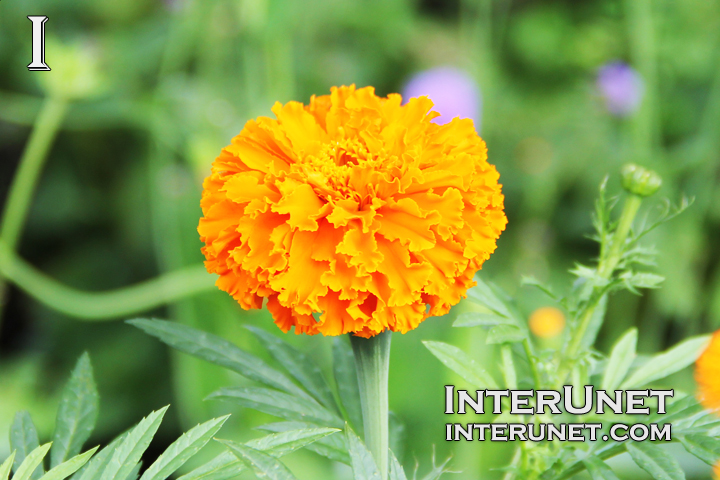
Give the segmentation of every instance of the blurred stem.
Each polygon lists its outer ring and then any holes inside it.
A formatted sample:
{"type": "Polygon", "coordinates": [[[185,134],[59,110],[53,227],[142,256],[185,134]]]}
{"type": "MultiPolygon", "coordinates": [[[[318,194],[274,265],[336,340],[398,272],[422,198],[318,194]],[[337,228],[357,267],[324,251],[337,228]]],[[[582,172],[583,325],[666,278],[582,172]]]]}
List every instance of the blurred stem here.
{"type": "Polygon", "coordinates": [[[48,277],[35,269],[20,258],[4,243],[0,240],[0,274],[15,284],[33,298],[47,306],[66,315],[85,320],[110,320],[143,312],[186,297],[214,289],[214,277],[208,274],[203,265],[197,265],[168,273],[151,280],[128,287],[106,292],[86,292],[68,287],[48,277]]]}
{"type": "Polygon", "coordinates": [[[366,338],[350,335],[356,365],[361,401],[366,445],[374,457],[381,474],[382,480],[386,480],[388,473],[388,458],[389,440],[388,417],[389,413],[388,398],[388,385],[389,359],[392,333],[388,330],[373,337],[366,338]]]}
{"type": "MultiPolygon", "coordinates": [[[[625,245],[631,230],[632,225],[642,201],[640,196],[633,194],[629,194],[625,201],[618,225],[610,240],[610,246],[606,256],[601,257],[598,267],[598,275],[605,280],[609,280],[614,272],[623,255],[625,245]]],[[[559,366],[557,381],[555,386],[558,388],[563,385],[567,376],[573,369],[586,332],[591,322],[596,309],[605,295],[604,288],[595,286],[586,306],[580,317],[578,327],[575,331],[566,350],[565,359],[559,366]]]]}
{"type": "Polygon", "coordinates": [[[652,0],[624,0],[631,57],[633,62],[643,79],[645,87],[644,99],[638,112],[632,119],[633,148],[635,160],[641,162],[652,162],[660,137],[660,128],[658,120],[658,90],[655,36],[652,8],[652,0]]]}
{"type": "MultiPolygon", "coordinates": [[[[10,250],[15,250],[21,236],[36,187],[50,148],[55,138],[67,111],[68,103],[64,98],[47,97],[44,102],[27,143],[8,194],[0,225],[0,238],[10,250]]],[[[0,275],[0,329],[2,324],[6,285],[0,275]]]]}

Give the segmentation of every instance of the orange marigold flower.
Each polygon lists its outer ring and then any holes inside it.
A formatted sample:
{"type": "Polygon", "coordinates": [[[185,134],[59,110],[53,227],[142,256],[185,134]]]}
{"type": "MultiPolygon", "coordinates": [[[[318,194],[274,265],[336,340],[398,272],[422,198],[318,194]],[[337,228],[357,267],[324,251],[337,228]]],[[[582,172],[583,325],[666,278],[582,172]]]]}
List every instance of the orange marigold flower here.
{"type": "Polygon", "coordinates": [[[708,346],[700,356],[696,362],[695,371],[695,378],[698,385],[698,399],[708,410],[720,410],[720,329],[712,337],[708,346]]]}
{"type": "Polygon", "coordinates": [[[426,97],[412,99],[402,106],[400,94],[379,98],[371,87],[357,89],[353,86],[333,88],[329,96],[312,97],[309,105],[293,102],[273,105],[274,119],[263,117],[250,121],[214,161],[211,175],[205,180],[199,229],[208,271],[219,274],[218,287],[232,295],[244,309],[261,308],[264,297],[277,325],[286,332],[294,325],[296,333],[335,335],[351,332],[367,338],[388,329],[405,333],[429,316],[445,314],[474,285],[473,276],[496,247],[496,241],[507,222],[497,170],[487,162],[486,145],[476,132],[471,119],[456,119],[443,126],[430,121],[439,115],[431,110],[433,103],[426,97]]]}

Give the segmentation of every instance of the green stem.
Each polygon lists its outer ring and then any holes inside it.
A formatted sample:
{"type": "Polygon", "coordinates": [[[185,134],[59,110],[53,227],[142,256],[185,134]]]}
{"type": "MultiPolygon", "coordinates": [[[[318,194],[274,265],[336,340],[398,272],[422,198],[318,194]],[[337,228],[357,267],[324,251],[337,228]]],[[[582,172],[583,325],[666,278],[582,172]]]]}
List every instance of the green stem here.
{"type": "MultiPolygon", "coordinates": [[[[66,100],[58,98],[48,97],[43,104],[23,153],[16,173],[10,188],[0,222],[0,238],[12,251],[16,248],[26,222],[27,216],[36,187],[50,148],[58,132],[66,113],[68,105],[66,100]]],[[[5,292],[5,283],[0,276],[0,327],[2,322],[5,292]]]]}
{"type": "Polygon", "coordinates": [[[110,320],[135,314],[164,305],[185,297],[214,289],[214,276],[208,274],[202,265],[187,267],[132,286],[106,292],[93,293],[77,290],[66,286],[50,278],[38,271],[18,257],[7,245],[0,241],[0,274],[37,300],[47,306],[66,315],[85,320],[110,320]]]}
{"type": "Polygon", "coordinates": [[[387,479],[388,469],[389,432],[388,427],[388,380],[391,331],[386,331],[370,338],[365,338],[354,336],[350,336],[356,364],[362,408],[365,439],[365,443],[375,459],[383,480],[387,479]]]}
{"type": "MultiPolygon", "coordinates": [[[[640,196],[633,194],[629,194],[624,204],[617,228],[612,236],[610,247],[605,257],[601,258],[598,267],[598,275],[605,280],[610,279],[622,257],[625,245],[642,200],[640,196]]],[[[562,386],[567,376],[574,366],[577,355],[581,347],[584,336],[592,320],[595,310],[605,294],[596,286],[581,316],[578,327],[575,331],[566,351],[566,361],[561,363],[556,383],[556,387],[562,386]]]]}

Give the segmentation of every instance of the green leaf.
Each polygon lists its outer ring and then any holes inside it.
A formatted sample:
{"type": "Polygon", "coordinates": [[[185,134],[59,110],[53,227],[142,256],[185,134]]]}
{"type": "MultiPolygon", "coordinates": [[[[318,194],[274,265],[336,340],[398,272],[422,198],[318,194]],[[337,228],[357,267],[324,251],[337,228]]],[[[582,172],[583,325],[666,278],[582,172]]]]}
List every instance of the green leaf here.
{"type": "Polygon", "coordinates": [[[272,368],[259,358],[239,348],[230,342],[218,336],[184,325],[168,321],[141,319],[127,321],[128,322],[176,349],[210,362],[233,370],[250,379],[304,398],[312,398],[305,391],[297,386],[286,376],[272,368]]]}
{"type": "Polygon", "coordinates": [[[678,437],[686,450],[690,453],[711,466],[715,466],[720,458],[720,439],[704,435],[692,434],[678,437]]]}
{"type": "MultiPolygon", "coordinates": [[[[305,448],[329,459],[350,465],[350,459],[348,454],[344,435],[328,435],[305,445],[305,448]]],[[[260,425],[257,429],[274,432],[284,432],[303,429],[318,430],[315,425],[303,422],[279,422],[260,425]]],[[[254,448],[262,449],[247,443],[254,448]]],[[[335,428],[330,430],[337,431],[335,428]]]]}
{"type": "Polygon", "coordinates": [[[627,451],[638,466],[650,474],[654,479],[661,480],[684,480],[685,476],[681,468],[675,459],[660,448],[648,442],[631,442],[627,444],[627,451]]]}
{"type": "Polygon", "coordinates": [[[430,351],[434,355],[446,366],[459,375],[467,382],[478,389],[486,389],[497,390],[498,386],[492,376],[460,349],[452,345],[446,343],[434,341],[423,341],[423,343],[430,351]]]}
{"type": "Polygon", "coordinates": [[[407,480],[407,477],[403,468],[391,450],[389,453],[390,459],[390,463],[389,480],[407,480]]]}
{"type": "Polygon", "coordinates": [[[258,477],[263,478],[267,478],[270,480],[296,480],[296,478],[285,465],[281,463],[275,458],[265,453],[242,444],[224,440],[219,440],[228,447],[235,456],[251,468],[258,477]]]}
{"type": "Polygon", "coordinates": [[[486,341],[487,344],[497,344],[519,342],[523,340],[527,337],[527,332],[519,327],[514,325],[502,324],[503,325],[498,325],[490,329],[487,336],[486,341]]]}
{"type": "Polygon", "coordinates": [[[507,324],[514,324],[513,320],[507,318],[503,316],[493,313],[469,312],[464,312],[459,314],[453,324],[453,327],[464,327],[487,326],[493,326],[507,324]]]}
{"type": "Polygon", "coordinates": [[[381,476],[374,459],[372,455],[356,434],[348,427],[346,427],[346,436],[354,477],[355,480],[381,480],[381,476]]]}
{"type": "Polygon", "coordinates": [[[77,479],[80,480],[102,480],[100,477],[100,473],[105,470],[105,468],[111,459],[118,445],[127,437],[128,433],[126,432],[116,438],[109,444],[105,447],[86,464],[85,468],[79,471],[73,478],[73,480],[77,479]]]}
{"type": "Polygon", "coordinates": [[[666,377],[686,367],[694,362],[705,348],[710,338],[709,334],[691,338],[684,341],[667,351],[651,357],[644,365],[640,367],[631,375],[629,379],[622,383],[620,388],[624,389],[642,386],[658,379],[666,377]]]}
{"type": "Polygon", "coordinates": [[[31,452],[27,456],[16,470],[13,480],[29,480],[33,472],[41,465],[44,458],[47,454],[51,447],[51,443],[48,443],[36,448],[31,452]]]}
{"type": "Polygon", "coordinates": [[[167,406],[152,413],[142,420],[132,429],[117,447],[110,460],[98,478],[100,480],[125,480],[138,462],[149,445],[155,434],[168,408],[167,406]]]}
{"type": "Polygon", "coordinates": [[[509,301],[503,291],[490,282],[486,282],[480,278],[476,277],[477,286],[470,288],[467,292],[469,300],[487,308],[502,316],[512,320],[517,320],[509,304],[509,301]]]}
{"type": "Polygon", "coordinates": [[[84,466],[88,462],[98,449],[100,447],[96,447],[88,451],[77,455],[57,466],[56,466],[46,473],[40,480],[64,480],[84,466]]]}
{"type": "Polygon", "coordinates": [[[84,353],[78,361],[69,381],[64,389],[58,410],[51,454],[51,467],[58,466],[67,459],[78,454],[93,431],[97,419],[98,411],[99,397],[93,376],[93,372],[88,353],[84,353]]]}
{"type": "Polygon", "coordinates": [[[593,480],[619,480],[610,467],[599,458],[593,455],[589,455],[582,461],[593,480]]]}
{"type": "MultiPolygon", "coordinates": [[[[274,457],[279,458],[303,447],[307,447],[332,435],[341,430],[328,428],[304,428],[270,435],[246,442],[247,446],[266,453],[274,457]]],[[[245,464],[230,452],[223,452],[208,463],[183,476],[178,480],[225,480],[236,477],[245,468],[245,464]]]]}
{"type": "Polygon", "coordinates": [[[142,475],[141,480],[165,480],[188,460],[200,451],[214,436],[220,429],[229,417],[229,415],[214,419],[197,426],[185,433],[168,447],[165,451],[142,475]]]}
{"type": "Polygon", "coordinates": [[[324,426],[342,426],[342,420],[334,414],[318,404],[315,400],[308,398],[298,398],[292,395],[261,387],[226,387],[211,394],[208,399],[212,398],[228,401],[282,418],[298,421],[308,421],[324,426]]]}
{"type": "MultiPolygon", "coordinates": [[[[10,442],[11,450],[17,451],[14,461],[14,471],[17,471],[20,465],[30,453],[39,447],[39,441],[37,431],[29,413],[26,411],[20,411],[15,416],[10,431],[10,442]]],[[[37,470],[32,473],[30,478],[34,480],[39,478],[45,472],[41,464],[37,470]]]]}
{"type": "Polygon", "coordinates": [[[602,379],[601,390],[613,391],[619,386],[625,377],[636,355],[637,333],[637,328],[631,328],[614,344],[602,379]]]}
{"type": "Polygon", "coordinates": [[[276,360],[320,403],[330,409],[336,409],[336,404],[333,395],[319,367],[309,356],[293,347],[278,337],[259,328],[251,326],[246,326],[259,340],[276,360]]]}
{"type": "Polygon", "coordinates": [[[0,465],[0,480],[8,480],[9,475],[13,464],[16,453],[14,450],[9,457],[0,465]]]}
{"type": "Polygon", "coordinates": [[[339,337],[333,337],[333,372],[338,391],[339,396],[346,414],[350,423],[357,431],[362,432],[363,425],[358,380],[352,349],[346,339],[339,337]]]}

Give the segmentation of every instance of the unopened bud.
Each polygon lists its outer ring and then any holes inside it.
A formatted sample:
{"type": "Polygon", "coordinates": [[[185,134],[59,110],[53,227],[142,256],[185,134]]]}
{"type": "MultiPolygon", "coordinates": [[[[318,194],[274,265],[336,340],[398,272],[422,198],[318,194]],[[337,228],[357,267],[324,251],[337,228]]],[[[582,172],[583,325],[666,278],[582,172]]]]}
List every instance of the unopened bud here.
{"type": "Polygon", "coordinates": [[[659,189],[662,183],[661,177],[655,172],[635,164],[627,164],[622,167],[621,173],[622,175],[622,184],[624,189],[633,194],[643,197],[651,196],[659,189]]]}

